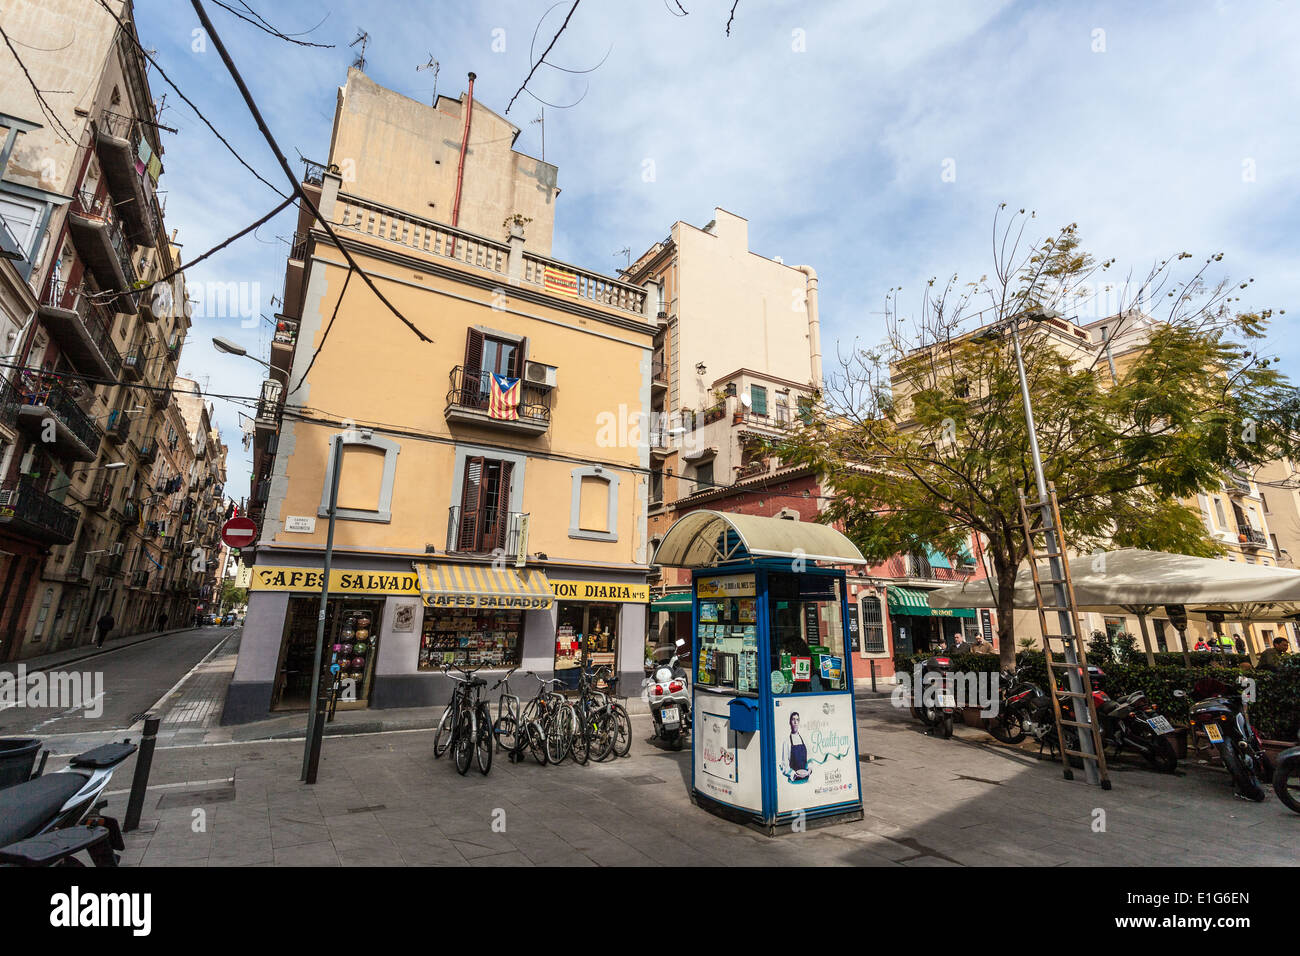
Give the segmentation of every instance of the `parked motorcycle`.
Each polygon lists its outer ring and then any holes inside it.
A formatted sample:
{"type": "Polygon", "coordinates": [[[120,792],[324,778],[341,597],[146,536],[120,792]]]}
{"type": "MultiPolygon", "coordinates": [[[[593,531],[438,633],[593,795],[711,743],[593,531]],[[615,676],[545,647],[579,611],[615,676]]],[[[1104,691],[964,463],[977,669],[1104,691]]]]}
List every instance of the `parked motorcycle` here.
{"type": "Polygon", "coordinates": [[[1175,729],[1149,700],[1144,691],[1138,690],[1117,699],[1111,699],[1099,685],[1105,677],[1104,672],[1089,665],[1093,682],[1093,700],[1098,720],[1103,746],[1114,749],[1116,758],[1125,748],[1137,752],[1157,771],[1171,773],[1177,768],[1177,755],[1168,737],[1175,729]]]}
{"type": "Polygon", "coordinates": [[[1221,760],[1232,778],[1237,795],[1259,803],[1265,799],[1263,784],[1273,781],[1274,773],[1260,736],[1249,720],[1248,709],[1241,694],[1215,678],[1203,678],[1194,685],[1193,695],[1197,702],[1192,705],[1190,715],[1193,729],[1199,728],[1218,750],[1221,760]]]}
{"type": "Polygon", "coordinates": [[[692,725],[691,702],[687,672],[678,665],[681,651],[685,646],[685,641],[679,638],[676,642],[677,651],[667,663],[654,664],[652,672],[642,683],[642,697],[648,704],[652,718],[654,738],[663,740],[675,751],[683,748],[685,734],[690,731],[692,725]]]}
{"type": "Polygon", "coordinates": [[[0,790],[0,863],[23,866],[84,866],[73,854],[85,849],[96,866],[115,868],[124,845],[118,820],[100,813],[107,802],[101,796],[117,767],[137,750],[135,745],[125,742],[100,746],[74,757],[65,770],[47,775],[34,776],[27,781],[0,790]]]}
{"type": "MultiPolygon", "coordinates": [[[[1045,746],[1053,760],[1065,749],[1076,751],[1080,750],[1077,730],[1072,727],[1064,727],[1065,745],[1057,731],[1051,696],[1036,684],[1025,677],[1027,666],[1022,664],[1013,671],[1003,672],[1000,684],[999,714],[985,721],[986,728],[992,736],[1004,743],[1018,744],[1028,736],[1038,743],[1040,755],[1045,746]]],[[[1068,763],[1075,768],[1082,768],[1082,759],[1071,756],[1068,763]]],[[[1063,717],[1073,719],[1068,702],[1063,704],[1063,717]]]]}
{"type": "Polygon", "coordinates": [[[922,660],[920,668],[920,679],[913,688],[912,716],[920,720],[928,729],[945,739],[953,736],[955,707],[955,679],[950,658],[943,656],[936,656],[922,660]],[[931,674],[935,675],[933,680],[927,678],[931,674]]]}
{"type": "Polygon", "coordinates": [[[1273,788],[1279,799],[1294,812],[1300,813],[1300,746],[1287,749],[1280,754],[1273,776],[1273,788]]]}

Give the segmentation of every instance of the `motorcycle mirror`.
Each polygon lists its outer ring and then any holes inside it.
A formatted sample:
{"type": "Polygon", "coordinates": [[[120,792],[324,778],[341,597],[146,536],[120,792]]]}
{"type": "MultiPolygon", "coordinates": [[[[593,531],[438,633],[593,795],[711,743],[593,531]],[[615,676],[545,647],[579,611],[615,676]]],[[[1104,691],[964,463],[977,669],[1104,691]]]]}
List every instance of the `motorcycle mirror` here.
{"type": "Polygon", "coordinates": [[[680,647],[685,646],[685,642],[683,638],[678,638],[675,642],[675,646],[680,647]]]}

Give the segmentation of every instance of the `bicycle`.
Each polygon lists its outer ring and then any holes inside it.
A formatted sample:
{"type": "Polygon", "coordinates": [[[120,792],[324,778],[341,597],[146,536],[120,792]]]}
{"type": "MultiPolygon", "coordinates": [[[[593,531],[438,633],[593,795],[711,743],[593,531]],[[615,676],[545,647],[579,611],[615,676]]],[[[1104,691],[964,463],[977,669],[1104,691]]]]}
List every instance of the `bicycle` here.
{"type": "Polygon", "coordinates": [[[530,749],[539,764],[545,765],[548,760],[545,734],[542,724],[538,718],[539,710],[535,699],[531,701],[521,710],[519,697],[510,693],[509,678],[518,667],[512,669],[491,688],[504,687],[498,703],[498,717],[493,726],[493,733],[498,745],[508,753],[508,757],[513,763],[523,759],[525,749],[530,749]]]}
{"type": "Polygon", "coordinates": [[[467,681],[450,673],[450,665],[444,664],[441,669],[445,675],[455,682],[452,698],[444,710],[436,731],[434,745],[434,758],[438,759],[447,751],[454,737],[455,723],[455,717],[459,710],[461,698],[467,688],[467,681]]]}
{"type": "Polygon", "coordinates": [[[624,706],[615,696],[618,679],[613,673],[610,667],[603,665],[593,670],[592,674],[598,679],[604,679],[608,690],[604,691],[593,689],[589,693],[600,707],[608,711],[613,721],[610,752],[619,757],[626,757],[630,751],[632,731],[630,717],[624,706]]]}
{"type": "Polygon", "coordinates": [[[476,761],[480,772],[485,775],[490,771],[493,751],[495,746],[491,719],[487,704],[481,700],[481,693],[486,684],[486,680],[474,676],[476,671],[467,671],[455,665],[449,665],[464,675],[464,679],[455,678],[463,683],[454,714],[451,742],[457,771],[462,775],[466,774],[472,759],[476,761]]]}
{"type": "MultiPolygon", "coordinates": [[[[579,673],[579,695],[577,708],[581,731],[588,756],[598,761],[605,759],[613,749],[615,733],[615,719],[609,705],[608,697],[591,686],[591,679],[597,672],[588,672],[584,666],[579,673]]],[[[608,668],[602,667],[597,670],[608,672],[608,668]]]]}

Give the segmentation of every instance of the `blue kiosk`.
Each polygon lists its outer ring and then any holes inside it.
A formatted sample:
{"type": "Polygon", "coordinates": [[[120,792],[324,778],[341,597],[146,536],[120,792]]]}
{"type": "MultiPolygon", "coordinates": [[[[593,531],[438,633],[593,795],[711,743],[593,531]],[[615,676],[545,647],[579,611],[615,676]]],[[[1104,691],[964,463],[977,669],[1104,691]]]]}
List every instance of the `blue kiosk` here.
{"type": "Polygon", "coordinates": [[[851,654],[847,631],[846,575],[842,569],[816,565],[866,564],[859,551],[844,535],[829,526],[791,520],[704,510],[688,513],[671,526],[656,552],[655,563],[692,569],[691,671],[693,718],[692,796],[697,805],[726,818],[755,826],[770,835],[790,828],[863,818],[851,654]]]}

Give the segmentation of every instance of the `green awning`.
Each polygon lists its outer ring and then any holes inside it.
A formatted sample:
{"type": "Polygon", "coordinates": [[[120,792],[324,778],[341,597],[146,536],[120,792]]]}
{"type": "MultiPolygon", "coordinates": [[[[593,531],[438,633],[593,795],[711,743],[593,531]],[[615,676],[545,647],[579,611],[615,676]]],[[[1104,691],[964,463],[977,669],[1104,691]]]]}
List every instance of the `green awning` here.
{"type": "Polygon", "coordinates": [[[946,556],[927,544],[925,548],[929,565],[933,568],[942,568],[946,569],[951,568],[951,564],[946,556]]]}
{"type": "Polygon", "coordinates": [[[891,614],[910,616],[926,616],[976,618],[975,610],[971,608],[932,608],[929,603],[927,591],[890,585],[887,589],[887,602],[891,614]]]}
{"type": "Polygon", "coordinates": [[[692,607],[692,596],[690,592],[680,592],[667,594],[654,599],[651,603],[650,608],[652,612],[690,612],[692,607]]]}

